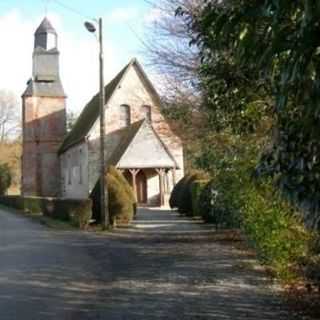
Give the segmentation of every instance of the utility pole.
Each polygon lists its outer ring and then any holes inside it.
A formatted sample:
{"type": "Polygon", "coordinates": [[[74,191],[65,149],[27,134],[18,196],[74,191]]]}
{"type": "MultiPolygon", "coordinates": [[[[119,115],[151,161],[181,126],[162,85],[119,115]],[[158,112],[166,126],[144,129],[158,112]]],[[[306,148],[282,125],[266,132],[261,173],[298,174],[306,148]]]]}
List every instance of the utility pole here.
{"type": "MultiPolygon", "coordinates": [[[[105,100],[104,77],[104,63],[103,40],[103,22],[101,17],[98,21],[99,29],[99,33],[98,37],[99,43],[99,82],[100,86],[99,95],[100,124],[100,188],[100,209],[101,213],[102,225],[104,229],[108,229],[110,226],[110,221],[108,195],[108,182],[105,176],[105,107],[105,100]]],[[[86,22],[85,26],[89,32],[94,33],[96,32],[96,28],[91,22],[86,22]]]]}

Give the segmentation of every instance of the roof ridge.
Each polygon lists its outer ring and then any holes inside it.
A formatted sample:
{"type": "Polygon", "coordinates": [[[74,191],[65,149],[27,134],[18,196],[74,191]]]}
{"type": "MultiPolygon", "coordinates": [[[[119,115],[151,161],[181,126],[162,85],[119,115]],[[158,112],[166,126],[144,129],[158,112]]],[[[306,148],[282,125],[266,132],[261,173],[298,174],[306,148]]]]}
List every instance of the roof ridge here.
{"type": "MultiPolygon", "coordinates": [[[[70,147],[85,137],[92,127],[96,121],[99,115],[99,93],[95,94],[88,103],[87,103],[77,119],[71,131],[67,134],[58,151],[59,155],[65,151],[70,147]]],[[[105,101],[105,106],[111,98],[117,86],[120,84],[121,80],[130,64],[128,64],[104,87],[105,101]]]]}

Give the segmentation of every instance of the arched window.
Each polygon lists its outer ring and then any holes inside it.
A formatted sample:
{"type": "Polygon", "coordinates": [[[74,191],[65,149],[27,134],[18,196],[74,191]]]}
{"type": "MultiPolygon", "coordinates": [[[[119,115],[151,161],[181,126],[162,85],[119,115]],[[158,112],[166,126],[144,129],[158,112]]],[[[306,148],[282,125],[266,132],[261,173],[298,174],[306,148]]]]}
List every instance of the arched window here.
{"type": "Polygon", "coordinates": [[[120,127],[125,127],[130,125],[131,123],[130,106],[124,104],[120,106],[120,127]]]}
{"type": "Polygon", "coordinates": [[[147,105],[143,105],[142,108],[142,113],[144,118],[149,122],[151,122],[152,118],[151,117],[151,106],[147,105]]]}

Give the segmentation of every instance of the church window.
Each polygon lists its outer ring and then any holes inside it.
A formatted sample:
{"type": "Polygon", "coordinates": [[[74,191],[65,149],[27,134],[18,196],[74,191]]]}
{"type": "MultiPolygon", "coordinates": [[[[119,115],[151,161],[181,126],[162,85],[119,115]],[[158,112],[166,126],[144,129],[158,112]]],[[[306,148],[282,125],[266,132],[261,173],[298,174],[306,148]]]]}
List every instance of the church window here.
{"type": "Polygon", "coordinates": [[[143,105],[142,108],[142,113],[144,118],[149,122],[151,122],[152,118],[151,120],[151,107],[148,105],[143,105]]]}
{"type": "Polygon", "coordinates": [[[126,127],[130,125],[131,123],[130,106],[124,104],[120,106],[120,126],[122,127],[126,127]]]}

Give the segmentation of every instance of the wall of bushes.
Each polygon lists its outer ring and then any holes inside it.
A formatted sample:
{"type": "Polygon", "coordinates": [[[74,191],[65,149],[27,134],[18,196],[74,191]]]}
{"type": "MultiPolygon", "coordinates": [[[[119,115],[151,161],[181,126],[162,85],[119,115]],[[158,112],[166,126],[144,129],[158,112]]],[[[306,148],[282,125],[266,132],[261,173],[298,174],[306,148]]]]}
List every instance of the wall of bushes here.
{"type": "Polygon", "coordinates": [[[216,173],[212,179],[204,180],[202,175],[198,176],[193,174],[187,175],[177,184],[172,193],[170,201],[171,207],[175,208],[182,214],[201,217],[205,222],[215,224],[217,228],[241,228],[251,246],[255,248],[259,258],[265,264],[270,266],[277,276],[287,282],[305,276],[315,281],[319,281],[320,268],[319,247],[314,245],[318,238],[318,233],[314,230],[307,230],[299,210],[287,201],[276,189],[271,180],[258,180],[247,172],[254,172],[250,163],[238,163],[237,170],[230,169],[216,173]],[[191,203],[185,202],[189,198],[191,203]]]}
{"type": "Polygon", "coordinates": [[[89,199],[66,199],[52,198],[34,197],[12,196],[0,196],[0,204],[20,210],[25,212],[32,213],[41,213],[47,216],[52,218],[70,222],[73,225],[77,227],[85,230],[88,226],[92,217],[92,201],[89,199]]]}

